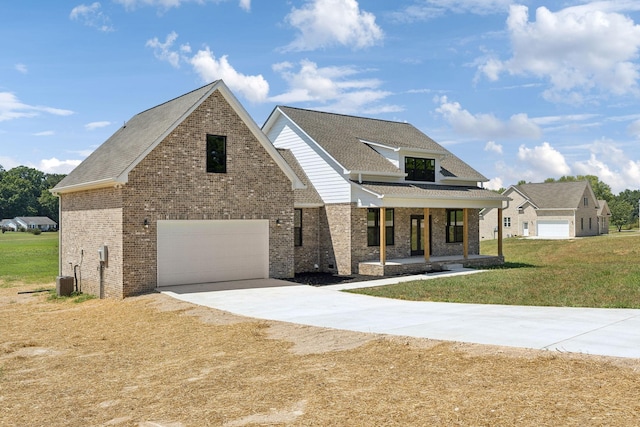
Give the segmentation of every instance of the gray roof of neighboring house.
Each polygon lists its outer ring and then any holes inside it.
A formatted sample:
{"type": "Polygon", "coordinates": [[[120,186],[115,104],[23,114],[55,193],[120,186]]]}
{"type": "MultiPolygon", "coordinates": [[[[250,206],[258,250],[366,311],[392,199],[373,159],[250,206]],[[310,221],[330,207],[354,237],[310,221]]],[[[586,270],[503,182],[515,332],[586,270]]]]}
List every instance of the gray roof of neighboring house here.
{"type": "Polygon", "coordinates": [[[17,221],[19,220],[29,225],[53,225],[53,226],[57,225],[57,223],[49,218],[44,216],[39,216],[35,217],[16,217],[15,220],[17,221]]]}
{"type": "Polygon", "coordinates": [[[360,171],[390,173],[398,173],[403,172],[362,141],[382,144],[394,148],[412,148],[440,152],[446,157],[441,161],[442,175],[449,177],[457,177],[474,181],[488,181],[488,179],[436,142],[410,124],[406,123],[359,117],[280,106],[278,108],[295,123],[345,168],[352,171],[360,171]]]}
{"type": "Polygon", "coordinates": [[[324,203],[322,199],[314,187],[290,150],[282,149],[277,149],[291,168],[306,187],[305,189],[294,189],[294,205],[313,205],[322,206],[324,203]]]}
{"type": "Polygon", "coordinates": [[[59,183],[56,188],[70,187],[77,185],[119,178],[160,138],[170,129],[181,120],[184,115],[206,95],[217,81],[135,115],[59,183]]]}
{"type": "Polygon", "coordinates": [[[526,197],[539,209],[575,209],[581,204],[584,192],[588,185],[588,181],[579,181],[575,182],[530,183],[513,186],[526,197]]]}
{"type": "Polygon", "coordinates": [[[477,187],[467,186],[429,184],[392,183],[376,182],[364,182],[360,183],[352,181],[364,188],[377,194],[400,197],[427,197],[436,199],[440,198],[445,199],[457,198],[468,200],[498,200],[506,201],[508,198],[499,193],[477,187]]]}

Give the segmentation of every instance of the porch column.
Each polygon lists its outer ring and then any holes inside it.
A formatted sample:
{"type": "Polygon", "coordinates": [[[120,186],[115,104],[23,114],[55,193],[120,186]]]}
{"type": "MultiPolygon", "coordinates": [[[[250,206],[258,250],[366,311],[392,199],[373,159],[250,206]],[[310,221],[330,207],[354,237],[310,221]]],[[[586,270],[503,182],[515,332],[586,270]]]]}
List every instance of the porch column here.
{"type": "Polygon", "coordinates": [[[503,256],[503,228],[502,224],[503,220],[503,210],[502,208],[498,208],[497,213],[497,219],[498,225],[497,223],[498,235],[497,237],[498,241],[498,256],[503,256]]]}
{"type": "Polygon", "coordinates": [[[468,220],[468,209],[464,207],[463,212],[463,253],[464,259],[468,259],[469,246],[469,242],[468,235],[469,231],[468,220]]]}
{"type": "Polygon", "coordinates": [[[424,257],[426,262],[429,262],[430,258],[430,242],[429,235],[430,237],[429,220],[429,208],[424,208],[424,214],[423,223],[424,229],[422,241],[424,245],[424,257]]]}
{"type": "Polygon", "coordinates": [[[386,262],[386,209],[381,206],[379,214],[379,229],[380,235],[379,239],[380,243],[380,263],[384,266],[386,262]]]}

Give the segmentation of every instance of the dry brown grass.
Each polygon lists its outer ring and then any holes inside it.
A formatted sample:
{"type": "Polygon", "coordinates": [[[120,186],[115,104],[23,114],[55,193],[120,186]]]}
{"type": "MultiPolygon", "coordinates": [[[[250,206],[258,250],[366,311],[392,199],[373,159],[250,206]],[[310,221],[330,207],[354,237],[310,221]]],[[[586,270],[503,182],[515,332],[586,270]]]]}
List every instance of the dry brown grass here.
{"type": "Polygon", "coordinates": [[[640,360],[606,358],[354,333],[250,319],[174,300],[158,293],[119,301],[93,300],[77,304],[70,302],[48,302],[44,294],[18,295],[17,291],[34,287],[0,288],[0,426],[230,426],[285,425],[323,426],[338,425],[582,426],[640,426],[640,360]]]}

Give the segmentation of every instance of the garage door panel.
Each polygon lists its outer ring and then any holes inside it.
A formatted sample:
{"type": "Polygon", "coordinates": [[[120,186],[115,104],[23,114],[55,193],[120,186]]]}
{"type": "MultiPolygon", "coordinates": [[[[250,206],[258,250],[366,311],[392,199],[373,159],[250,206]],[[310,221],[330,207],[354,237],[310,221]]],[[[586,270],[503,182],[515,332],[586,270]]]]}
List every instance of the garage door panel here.
{"type": "Polygon", "coordinates": [[[269,241],[268,220],[181,221],[168,221],[158,221],[158,286],[163,286],[261,278],[268,278],[269,241]]]}
{"type": "Polygon", "coordinates": [[[558,238],[560,237],[564,238],[569,237],[570,228],[569,227],[569,221],[565,220],[539,220],[537,224],[537,237],[554,237],[558,238]]]}

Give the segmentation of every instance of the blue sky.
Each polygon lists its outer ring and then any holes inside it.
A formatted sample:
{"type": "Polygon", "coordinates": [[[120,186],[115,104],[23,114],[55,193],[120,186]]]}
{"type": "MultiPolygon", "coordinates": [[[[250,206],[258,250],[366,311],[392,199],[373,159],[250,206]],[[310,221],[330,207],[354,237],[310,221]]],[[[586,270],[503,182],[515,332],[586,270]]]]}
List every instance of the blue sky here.
{"type": "Polygon", "coordinates": [[[23,164],[50,173],[67,173],[133,115],[221,77],[260,126],[277,104],[409,122],[449,149],[490,179],[489,188],[506,187],[521,180],[536,182],[565,175],[596,174],[617,193],[626,189],[640,189],[640,2],[633,0],[604,1],[414,0],[130,0],[18,2],[0,1],[0,164],[7,170],[23,164]]]}

